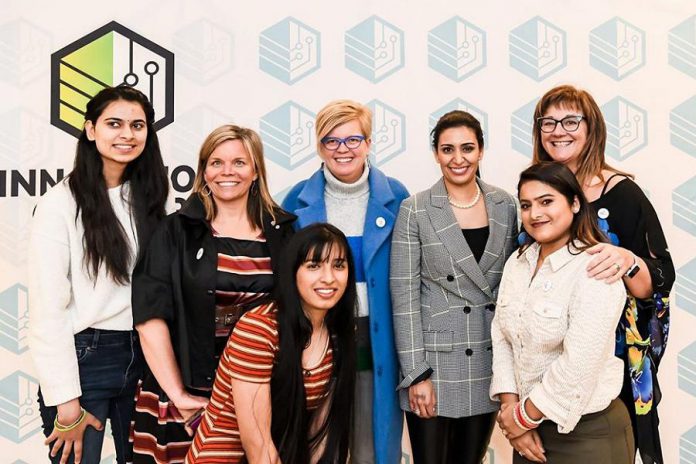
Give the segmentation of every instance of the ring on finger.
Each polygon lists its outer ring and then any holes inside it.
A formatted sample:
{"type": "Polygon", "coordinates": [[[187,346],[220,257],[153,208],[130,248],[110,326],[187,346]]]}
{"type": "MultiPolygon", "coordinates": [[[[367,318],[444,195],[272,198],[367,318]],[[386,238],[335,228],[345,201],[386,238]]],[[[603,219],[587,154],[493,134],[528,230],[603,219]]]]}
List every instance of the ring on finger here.
{"type": "Polygon", "coordinates": [[[618,263],[614,263],[613,266],[615,267],[616,271],[615,275],[616,274],[620,273],[621,267],[618,263]]]}
{"type": "Polygon", "coordinates": [[[525,455],[525,453],[521,451],[518,451],[518,454],[522,457],[526,456],[525,455]]]}

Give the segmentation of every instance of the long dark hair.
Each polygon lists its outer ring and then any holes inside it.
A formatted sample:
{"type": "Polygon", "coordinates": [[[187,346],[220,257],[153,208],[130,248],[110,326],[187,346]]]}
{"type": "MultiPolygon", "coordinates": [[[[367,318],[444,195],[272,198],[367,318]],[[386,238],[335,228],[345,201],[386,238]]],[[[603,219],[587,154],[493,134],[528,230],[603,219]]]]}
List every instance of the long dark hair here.
{"type": "MultiPolygon", "coordinates": [[[[517,188],[518,192],[518,198],[522,186],[526,183],[532,181],[538,181],[549,186],[558,192],[572,205],[576,197],[579,204],[579,211],[575,213],[570,228],[569,247],[572,242],[577,250],[584,250],[598,243],[607,241],[606,237],[601,231],[593,214],[592,208],[585,196],[575,175],[565,165],[556,162],[544,161],[530,166],[521,173],[517,188]]],[[[535,241],[527,231],[525,239],[519,250],[519,256],[535,241]]]]}
{"type": "MultiPolygon", "coordinates": [[[[129,266],[136,252],[130,249],[125,231],[118,220],[112,207],[103,173],[103,162],[94,141],[88,139],[85,128],[78,139],[73,170],[68,177],[69,186],[77,206],[75,221],[81,215],[84,232],[83,243],[85,250],[84,265],[91,278],[97,279],[100,264],[104,264],[107,274],[116,282],[122,285],[130,281],[129,266]]],[[[156,132],[154,128],[154,110],[146,96],[136,89],[126,86],[104,88],[87,103],[85,119],[95,125],[105,108],[113,102],[121,100],[138,103],[146,115],[147,137],[143,153],[128,164],[121,178],[121,182],[129,182],[129,202],[133,216],[140,250],[144,250],[155,226],[165,213],[165,204],[168,191],[168,183],[156,132]]]]}
{"type": "Polygon", "coordinates": [[[279,338],[279,348],[271,378],[272,418],[271,432],[274,443],[283,463],[303,464],[309,463],[312,452],[323,440],[325,448],[320,463],[345,463],[347,458],[354,391],[356,367],[354,317],[357,298],[356,294],[354,265],[347,240],[340,230],[330,224],[315,224],[296,232],[283,253],[279,267],[279,283],[276,288],[276,296],[279,307],[277,315],[279,338]],[[308,436],[313,415],[306,408],[305,392],[302,367],[302,352],[311,339],[312,327],[302,308],[296,281],[297,270],[306,261],[324,262],[336,246],[346,259],[349,271],[346,291],[336,305],[326,313],[325,322],[330,337],[334,363],[329,393],[326,400],[330,402],[325,420],[313,436],[308,436]]]}

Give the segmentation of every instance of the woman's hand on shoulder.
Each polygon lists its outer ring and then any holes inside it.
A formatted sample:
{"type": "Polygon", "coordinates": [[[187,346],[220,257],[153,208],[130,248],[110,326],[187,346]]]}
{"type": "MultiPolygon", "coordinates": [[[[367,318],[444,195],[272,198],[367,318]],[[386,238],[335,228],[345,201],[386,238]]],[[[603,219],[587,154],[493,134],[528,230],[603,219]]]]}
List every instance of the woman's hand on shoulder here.
{"type": "Polygon", "coordinates": [[[56,421],[57,423],[70,430],[60,431],[55,427],[49,436],[44,440],[46,445],[53,443],[50,453],[53,457],[57,456],[62,449],[60,464],[67,464],[71,451],[74,451],[74,460],[75,464],[80,464],[82,457],[82,444],[84,433],[87,427],[91,426],[98,430],[102,430],[103,426],[101,422],[89,412],[84,411],[84,417],[78,398],[57,406],[58,411],[56,421]]]}
{"type": "Polygon", "coordinates": [[[409,404],[412,411],[420,418],[431,418],[436,416],[436,397],[433,385],[431,379],[427,379],[410,386],[408,390],[409,404]]]}
{"type": "Polygon", "coordinates": [[[609,284],[613,283],[621,279],[628,270],[633,264],[634,260],[634,256],[632,252],[626,249],[607,243],[599,243],[587,249],[587,253],[593,256],[586,268],[588,277],[598,280],[603,280],[609,284]]]}

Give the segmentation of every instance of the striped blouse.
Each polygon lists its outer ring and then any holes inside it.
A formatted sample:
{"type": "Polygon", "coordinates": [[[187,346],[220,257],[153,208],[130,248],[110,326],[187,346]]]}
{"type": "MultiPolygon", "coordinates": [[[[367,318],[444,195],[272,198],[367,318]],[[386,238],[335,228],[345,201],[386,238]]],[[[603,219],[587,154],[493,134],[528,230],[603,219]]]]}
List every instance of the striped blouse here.
{"type": "MultiPolygon", "coordinates": [[[[214,384],[211,398],[185,461],[191,464],[210,464],[223,462],[240,463],[244,455],[235,410],[234,400],[231,389],[231,379],[235,379],[253,383],[270,383],[274,360],[278,349],[278,335],[274,303],[269,303],[255,308],[244,314],[236,324],[221,358],[214,384]]],[[[330,346],[322,360],[315,368],[305,373],[304,382],[308,410],[317,409],[326,396],[333,368],[333,354],[330,346]]]]}

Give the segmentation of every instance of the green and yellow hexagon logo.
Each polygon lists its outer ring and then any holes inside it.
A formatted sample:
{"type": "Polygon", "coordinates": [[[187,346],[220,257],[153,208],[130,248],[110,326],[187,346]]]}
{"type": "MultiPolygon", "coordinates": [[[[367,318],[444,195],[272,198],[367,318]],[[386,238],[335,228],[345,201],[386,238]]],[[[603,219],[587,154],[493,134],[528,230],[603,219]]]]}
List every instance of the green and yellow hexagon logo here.
{"type": "Polygon", "coordinates": [[[76,137],[81,133],[84,122],[84,114],[87,102],[104,87],[125,84],[136,88],[148,96],[155,109],[156,119],[154,126],[157,130],[171,123],[174,118],[174,56],[171,52],[116,22],[111,22],[77,40],[51,55],[51,124],[76,137]]]}

